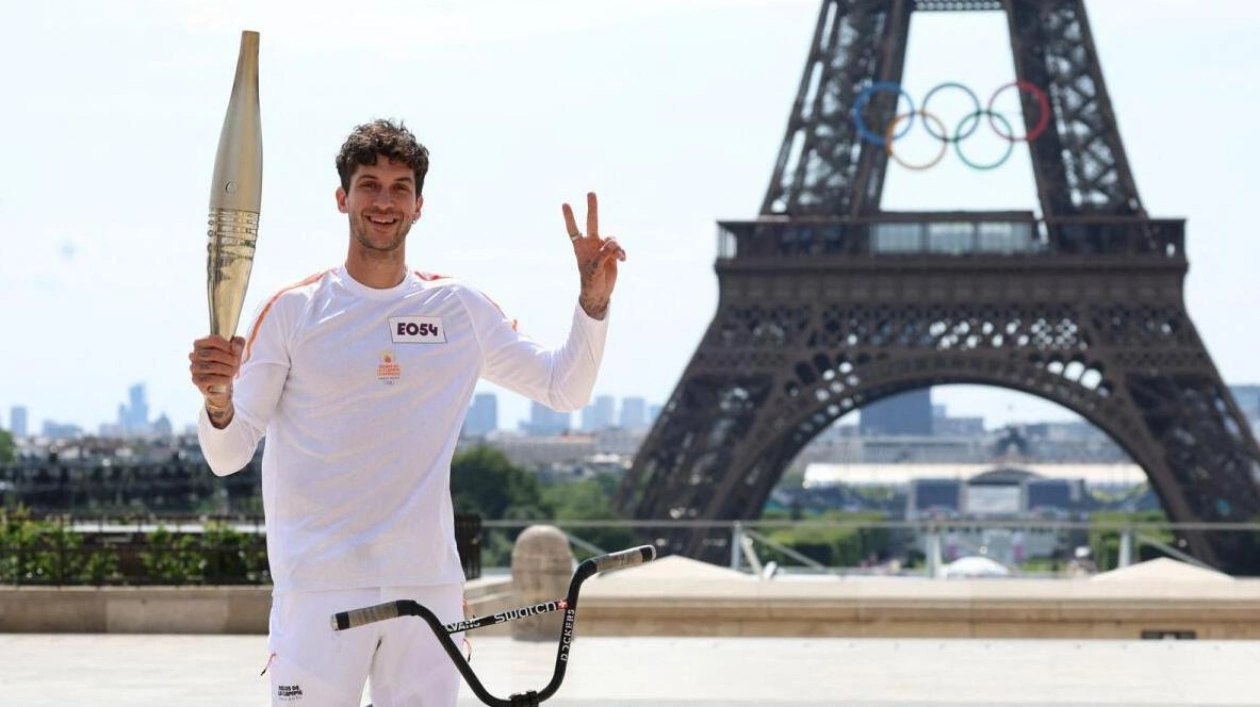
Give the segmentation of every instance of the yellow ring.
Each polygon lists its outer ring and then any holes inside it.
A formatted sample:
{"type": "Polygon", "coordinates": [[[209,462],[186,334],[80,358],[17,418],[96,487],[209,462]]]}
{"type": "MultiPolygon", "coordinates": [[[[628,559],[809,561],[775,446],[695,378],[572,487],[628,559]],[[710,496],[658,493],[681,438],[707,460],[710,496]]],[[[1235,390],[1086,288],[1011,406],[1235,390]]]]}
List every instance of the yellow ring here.
{"type": "Polygon", "coordinates": [[[920,108],[908,113],[897,115],[890,123],[885,131],[885,146],[886,154],[903,167],[913,171],[922,171],[932,168],[943,159],[948,150],[949,141],[940,141],[940,150],[937,156],[930,161],[921,165],[912,165],[902,160],[895,152],[893,148],[896,128],[901,121],[908,119],[915,115],[921,116],[925,121],[930,120],[937,124],[942,134],[946,134],[945,126],[941,120],[933,114],[927,112],[920,108]]]}

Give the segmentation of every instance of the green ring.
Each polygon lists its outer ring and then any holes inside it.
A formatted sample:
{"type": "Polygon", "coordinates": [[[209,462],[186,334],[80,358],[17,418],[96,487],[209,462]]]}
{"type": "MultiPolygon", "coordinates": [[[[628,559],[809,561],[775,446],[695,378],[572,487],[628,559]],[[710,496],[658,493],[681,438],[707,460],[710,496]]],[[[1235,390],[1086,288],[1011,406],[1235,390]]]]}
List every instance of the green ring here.
{"type": "Polygon", "coordinates": [[[954,136],[954,143],[956,154],[963,163],[974,170],[983,171],[994,169],[1005,163],[1013,153],[1015,141],[1008,140],[1005,154],[997,160],[987,165],[975,163],[967,158],[962,151],[960,136],[968,120],[974,120],[978,123],[981,117],[987,115],[991,120],[996,119],[1005,125],[1008,135],[1013,134],[1011,125],[1007,119],[1000,114],[986,108],[977,110],[970,114],[963,117],[956,128],[954,136]]]}

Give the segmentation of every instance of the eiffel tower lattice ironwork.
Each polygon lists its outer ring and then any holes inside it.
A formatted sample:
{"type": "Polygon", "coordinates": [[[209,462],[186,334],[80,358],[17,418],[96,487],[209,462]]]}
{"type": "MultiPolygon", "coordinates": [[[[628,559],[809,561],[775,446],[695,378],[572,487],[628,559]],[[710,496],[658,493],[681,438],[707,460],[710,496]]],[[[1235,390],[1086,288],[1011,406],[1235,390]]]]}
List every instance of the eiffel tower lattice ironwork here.
{"type": "MultiPolygon", "coordinates": [[[[756,518],[785,467],[802,447],[841,416],[865,404],[908,390],[948,383],[986,384],[1031,393],[1075,411],[1110,435],[1144,469],[1170,520],[1185,523],[1236,523],[1260,520],[1260,449],[1184,308],[1184,219],[1151,219],[1141,204],[1105,86],[1082,0],[824,0],[802,79],[768,191],[756,221],[719,222],[719,309],[617,492],[616,505],[636,518],[703,521],[756,518]],[[1004,11],[1018,78],[1044,92],[1019,91],[1025,130],[1045,129],[1029,146],[1041,212],[890,213],[878,208],[890,154],[849,119],[855,103],[863,103],[866,125],[890,125],[898,95],[867,90],[876,82],[900,84],[912,11],[1004,11]]],[[[1189,553],[1230,573],[1260,574],[1260,540],[1255,534],[1188,528],[1179,533],[1189,553]]],[[[708,530],[682,530],[670,535],[670,550],[698,557],[722,558],[724,538],[708,530]]]]}

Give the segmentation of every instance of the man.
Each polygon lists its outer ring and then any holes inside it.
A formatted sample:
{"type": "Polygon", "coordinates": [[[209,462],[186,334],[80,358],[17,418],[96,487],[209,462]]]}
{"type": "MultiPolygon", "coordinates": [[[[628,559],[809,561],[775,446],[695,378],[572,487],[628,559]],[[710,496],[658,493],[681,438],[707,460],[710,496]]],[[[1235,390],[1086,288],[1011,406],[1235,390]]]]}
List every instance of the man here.
{"type": "Polygon", "coordinates": [[[272,704],[288,707],[342,707],[359,704],[367,677],[376,707],[412,705],[447,707],[455,705],[460,678],[423,621],[399,619],[334,633],[328,617],[340,611],[407,597],[431,608],[444,623],[462,619],[463,575],[455,544],[449,472],[458,434],[479,377],[563,411],[577,410],[588,402],[602,357],[609,304],[624,251],[613,238],[599,235],[596,196],[588,193],[585,234],[567,203],[561,207],[580,276],[580,292],[567,342],[549,350],[530,340],[482,293],[456,280],[412,271],[405,258],[406,237],[421,213],[428,152],[403,125],[380,120],[355,128],[337,156],[337,207],[348,216],[350,237],[345,264],[287,286],[264,303],[246,337],[196,339],[190,356],[192,380],[206,399],[199,418],[199,439],[214,474],[233,474],[248,463],[265,433],[262,478],[269,558],[274,586],[269,636],[272,704]]]}

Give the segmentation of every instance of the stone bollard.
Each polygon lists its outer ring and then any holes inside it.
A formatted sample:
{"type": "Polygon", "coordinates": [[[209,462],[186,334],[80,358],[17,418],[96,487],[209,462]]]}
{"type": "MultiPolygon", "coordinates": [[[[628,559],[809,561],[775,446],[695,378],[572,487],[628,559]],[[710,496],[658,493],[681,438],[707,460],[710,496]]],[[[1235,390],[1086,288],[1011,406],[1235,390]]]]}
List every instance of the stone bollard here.
{"type": "MultiPolygon", "coordinates": [[[[522,607],[565,597],[573,574],[575,561],[565,534],[554,525],[534,525],[522,532],[514,546],[511,563],[513,606],[522,607]]],[[[555,641],[559,637],[563,620],[563,611],[522,618],[509,623],[514,640],[555,641]]]]}

